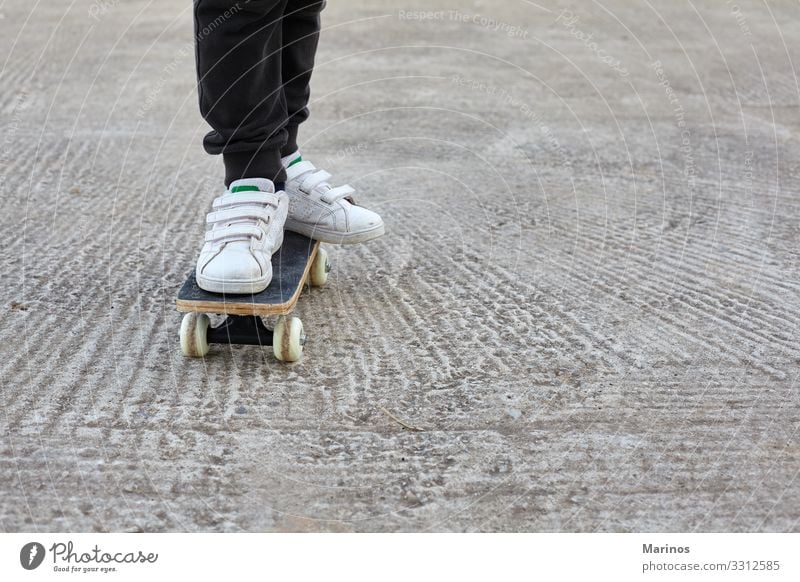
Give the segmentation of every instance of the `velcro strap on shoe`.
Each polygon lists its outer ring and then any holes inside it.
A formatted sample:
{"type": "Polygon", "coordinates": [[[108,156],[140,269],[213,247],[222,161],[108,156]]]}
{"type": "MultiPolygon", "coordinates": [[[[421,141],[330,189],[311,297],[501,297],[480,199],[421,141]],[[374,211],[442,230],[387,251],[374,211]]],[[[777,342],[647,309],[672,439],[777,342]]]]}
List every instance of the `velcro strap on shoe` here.
{"type": "Polygon", "coordinates": [[[320,170],[313,173],[304,180],[301,185],[301,189],[307,192],[311,192],[315,188],[322,183],[331,178],[331,174],[324,170],[320,170]]]}
{"type": "Polygon", "coordinates": [[[356,191],[352,186],[346,184],[331,189],[325,192],[321,197],[323,201],[329,204],[348,197],[356,191]]]}
{"type": "Polygon", "coordinates": [[[216,241],[226,239],[244,239],[254,237],[260,239],[263,235],[263,230],[253,225],[237,224],[210,230],[205,233],[205,242],[216,241]]]}
{"type": "Polygon", "coordinates": [[[266,208],[258,206],[246,205],[242,205],[209,213],[206,220],[207,223],[213,223],[233,221],[245,219],[255,219],[269,222],[273,212],[266,208]]]}
{"type": "Polygon", "coordinates": [[[278,195],[273,193],[252,191],[248,192],[230,193],[222,195],[214,200],[212,207],[216,209],[228,206],[239,205],[254,204],[271,205],[277,207],[280,199],[278,195]]]}
{"type": "Polygon", "coordinates": [[[309,161],[304,160],[293,164],[286,168],[287,178],[288,180],[292,180],[297,177],[307,172],[315,170],[317,168],[309,161]]]}

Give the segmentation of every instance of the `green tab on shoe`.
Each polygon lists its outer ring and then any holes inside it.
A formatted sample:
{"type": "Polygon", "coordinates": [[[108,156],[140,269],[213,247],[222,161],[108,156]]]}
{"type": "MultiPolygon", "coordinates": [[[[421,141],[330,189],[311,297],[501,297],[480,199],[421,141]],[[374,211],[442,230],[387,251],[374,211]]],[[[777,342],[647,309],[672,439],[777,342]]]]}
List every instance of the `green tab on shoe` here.
{"type": "Polygon", "coordinates": [[[238,185],[230,189],[231,193],[235,193],[249,191],[260,191],[258,187],[254,185],[238,185]]]}
{"type": "Polygon", "coordinates": [[[302,156],[298,156],[298,157],[288,164],[287,168],[301,161],[302,161],[302,156]]]}

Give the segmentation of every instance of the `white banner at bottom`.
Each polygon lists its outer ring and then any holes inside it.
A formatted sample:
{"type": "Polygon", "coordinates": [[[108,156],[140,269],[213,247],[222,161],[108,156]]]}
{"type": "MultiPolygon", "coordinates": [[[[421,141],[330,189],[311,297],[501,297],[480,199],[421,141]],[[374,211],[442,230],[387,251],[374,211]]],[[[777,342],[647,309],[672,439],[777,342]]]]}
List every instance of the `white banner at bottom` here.
{"type": "Polygon", "coordinates": [[[377,581],[480,580],[524,581],[573,579],[590,580],[742,580],[769,581],[800,580],[800,534],[244,534],[50,534],[0,534],[0,580],[140,580],[154,576],[197,581],[226,579],[249,580],[377,581]]]}

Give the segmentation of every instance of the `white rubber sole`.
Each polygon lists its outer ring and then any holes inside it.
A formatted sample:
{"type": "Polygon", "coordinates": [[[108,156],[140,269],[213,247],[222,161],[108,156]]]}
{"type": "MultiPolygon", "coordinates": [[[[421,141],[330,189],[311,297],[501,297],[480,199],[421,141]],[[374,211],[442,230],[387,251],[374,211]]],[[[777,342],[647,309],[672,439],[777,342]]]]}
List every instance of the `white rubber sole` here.
{"type": "Polygon", "coordinates": [[[271,273],[270,276],[248,281],[220,280],[199,275],[196,276],[197,283],[200,288],[208,292],[230,294],[254,294],[259,293],[268,287],[272,278],[271,273]]]}
{"type": "Polygon", "coordinates": [[[296,232],[318,241],[333,244],[354,244],[364,242],[381,237],[385,234],[385,225],[382,223],[368,230],[348,233],[343,233],[326,229],[322,227],[311,225],[305,223],[297,222],[287,218],[285,229],[291,231],[296,232]]]}

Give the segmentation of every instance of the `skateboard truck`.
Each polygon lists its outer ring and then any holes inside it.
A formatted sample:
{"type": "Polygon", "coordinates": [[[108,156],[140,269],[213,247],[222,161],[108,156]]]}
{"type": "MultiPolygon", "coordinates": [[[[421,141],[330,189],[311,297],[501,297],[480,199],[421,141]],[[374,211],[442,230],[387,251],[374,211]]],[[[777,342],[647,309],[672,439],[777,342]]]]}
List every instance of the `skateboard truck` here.
{"type": "Polygon", "coordinates": [[[207,332],[208,343],[225,344],[254,345],[254,344],[271,346],[273,342],[273,330],[266,327],[259,316],[241,316],[234,315],[227,316],[222,324],[217,327],[210,327],[207,332]]]}
{"type": "MultiPolygon", "coordinates": [[[[267,327],[259,316],[250,316],[228,315],[222,324],[216,327],[209,327],[207,334],[208,343],[223,344],[254,345],[272,346],[274,330],[267,327]]],[[[308,340],[304,333],[300,335],[300,345],[304,346],[308,340]]]]}

